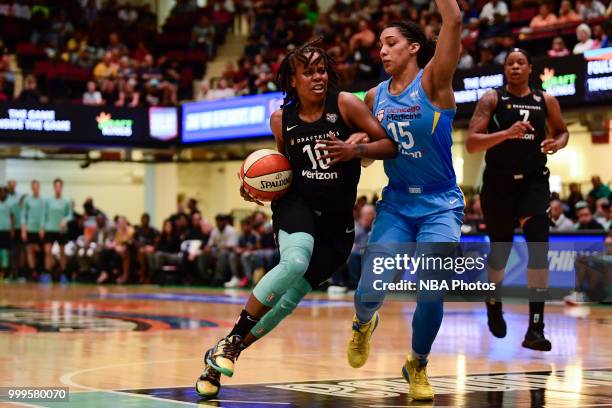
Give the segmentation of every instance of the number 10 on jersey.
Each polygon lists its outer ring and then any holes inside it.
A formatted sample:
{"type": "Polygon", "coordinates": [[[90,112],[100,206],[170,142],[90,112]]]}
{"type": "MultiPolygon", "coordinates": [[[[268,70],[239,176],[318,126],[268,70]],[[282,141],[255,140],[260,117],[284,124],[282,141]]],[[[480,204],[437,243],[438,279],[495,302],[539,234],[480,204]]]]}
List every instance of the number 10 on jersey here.
{"type": "Polygon", "coordinates": [[[313,149],[311,145],[305,145],[303,148],[303,152],[307,153],[312,165],[312,170],[316,170],[319,168],[324,169],[328,169],[331,159],[329,158],[322,160],[321,157],[328,154],[328,150],[318,150],[319,147],[324,147],[325,145],[320,143],[316,143],[314,147],[314,154],[313,149]]]}

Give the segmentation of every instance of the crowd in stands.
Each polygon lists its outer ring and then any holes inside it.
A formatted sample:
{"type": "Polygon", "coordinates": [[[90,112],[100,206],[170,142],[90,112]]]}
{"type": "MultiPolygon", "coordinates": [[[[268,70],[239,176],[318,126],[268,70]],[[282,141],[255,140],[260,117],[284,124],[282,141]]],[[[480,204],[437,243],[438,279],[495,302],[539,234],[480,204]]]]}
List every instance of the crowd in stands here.
{"type": "MultiPolygon", "coordinates": [[[[229,64],[219,80],[202,84],[198,99],[209,100],[276,91],[273,80],[283,57],[294,48],[315,37],[322,37],[323,45],[335,59],[344,80],[344,87],[364,90],[364,84],[379,81],[384,75],[378,54],[378,36],[386,24],[395,20],[409,20],[420,23],[429,39],[434,39],[441,26],[441,18],[433,2],[420,0],[406,1],[384,0],[376,2],[359,0],[350,2],[336,0],[328,10],[320,10],[315,0],[303,0],[293,7],[289,7],[292,2],[281,0],[252,2],[252,27],[243,54],[236,64],[229,64]]],[[[462,52],[459,68],[464,69],[502,64],[508,50],[516,46],[524,47],[535,56],[550,56],[557,57],[582,53],[587,50],[608,47],[611,28],[612,6],[598,0],[552,1],[513,0],[507,3],[502,0],[458,0],[463,13],[462,52]]]]}
{"type": "Polygon", "coordinates": [[[71,102],[91,105],[130,106],[176,105],[180,99],[190,99],[193,93],[192,78],[204,74],[207,59],[212,58],[218,45],[223,43],[225,34],[233,19],[233,14],[226,9],[234,2],[221,0],[209,1],[206,8],[197,8],[195,0],[181,0],[176,2],[161,32],[157,26],[157,16],[146,3],[136,6],[127,1],[104,0],[12,0],[0,2],[0,46],[2,57],[0,61],[0,100],[23,99],[18,95],[14,95],[14,76],[7,57],[14,52],[25,79],[33,77],[38,83],[37,91],[46,97],[38,101],[71,102]]]}
{"type": "MultiPolygon", "coordinates": [[[[132,106],[173,105],[183,99],[211,100],[277,91],[274,79],[282,58],[294,48],[313,38],[321,38],[323,45],[335,59],[343,78],[343,87],[361,91],[385,76],[378,54],[378,36],[386,24],[395,20],[409,20],[420,23],[429,39],[434,39],[439,32],[441,19],[434,2],[422,0],[336,1],[326,10],[320,10],[316,0],[211,0],[201,9],[195,0],[177,0],[160,30],[157,26],[157,17],[147,3],[137,7],[126,1],[108,0],[0,0],[0,101],[14,99],[15,76],[10,67],[8,55],[15,52],[24,77],[34,75],[41,101],[69,101],[95,105],[132,106]],[[221,78],[205,81],[194,91],[191,80],[204,77],[207,60],[213,58],[235,21],[249,21],[249,34],[242,54],[235,63],[228,64],[221,78]]],[[[463,13],[462,52],[459,68],[466,69],[501,64],[510,48],[520,45],[536,56],[560,57],[609,46],[612,10],[609,0],[511,0],[458,0],[463,13]]]]}
{"type": "MultiPolygon", "coordinates": [[[[153,228],[149,214],[143,214],[138,225],[133,225],[122,215],[109,216],[95,206],[93,199],[86,199],[80,212],[71,201],[63,196],[63,181],[57,178],[53,183],[53,196],[42,197],[38,180],[32,181],[29,194],[17,195],[17,183],[13,179],[0,188],[0,275],[22,280],[29,279],[47,283],[53,280],[62,282],[77,281],[123,284],[127,283],[186,284],[217,286],[231,288],[252,286],[268,271],[278,263],[279,256],[270,219],[264,212],[256,211],[236,221],[231,214],[218,214],[213,223],[203,218],[196,199],[178,202],[176,212],[161,223],[161,230],[153,228]]],[[[596,175],[592,179],[592,187],[587,196],[583,196],[577,183],[571,183],[569,196],[562,201],[557,194],[553,194],[550,205],[551,231],[600,230],[612,231],[611,190],[596,175]]],[[[356,202],[353,215],[355,222],[355,241],[347,264],[330,279],[330,291],[355,290],[360,277],[362,258],[376,214],[374,205],[379,198],[375,195],[370,201],[363,195],[356,202]]],[[[478,194],[467,199],[463,232],[485,232],[486,228],[478,194]]]]}
{"type": "MultiPolygon", "coordinates": [[[[599,230],[612,231],[612,225],[612,194],[610,188],[602,182],[600,176],[593,176],[591,180],[592,188],[584,198],[579,183],[569,183],[569,195],[563,200],[558,193],[552,193],[550,203],[550,216],[551,220],[550,231],[554,231],[599,230]]],[[[466,202],[464,224],[462,228],[462,232],[486,232],[486,225],[483,214],[479,194],[474,194],[466,202]]]]}

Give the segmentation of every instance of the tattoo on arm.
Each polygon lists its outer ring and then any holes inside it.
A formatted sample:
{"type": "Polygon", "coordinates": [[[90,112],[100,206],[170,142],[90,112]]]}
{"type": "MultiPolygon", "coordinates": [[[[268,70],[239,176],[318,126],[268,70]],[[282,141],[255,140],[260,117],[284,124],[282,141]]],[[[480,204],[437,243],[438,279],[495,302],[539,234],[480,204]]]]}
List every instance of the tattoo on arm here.
{"type": "Polygon", "coordinates": [[[364,144],[358,144],[356,149],[359,156],[362,156],[368,152],[368,149],[366,145],[364,144]]]}
{"type": "Polygon", "coordinates": [[[474,113],[470,121],[469,128],[471,130],[478,131],[476,132],[484,131],[492,115],[493,108],[495,105],[496,100],[494,92],[486,92],[476,106],[474,113]]]}

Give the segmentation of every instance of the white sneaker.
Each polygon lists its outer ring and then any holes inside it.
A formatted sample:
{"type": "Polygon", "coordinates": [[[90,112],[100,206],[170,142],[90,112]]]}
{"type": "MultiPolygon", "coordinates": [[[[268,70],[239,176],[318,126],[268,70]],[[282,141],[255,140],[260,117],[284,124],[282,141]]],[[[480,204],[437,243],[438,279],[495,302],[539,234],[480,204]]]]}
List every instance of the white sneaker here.
{"type": "Polygon", "coordinates": [[[569,305],[573,306],[581,304],[589,302],[588,301],[588,300],[584,293],[585,292],[573,291],[570,294],[565,297],[564,298],[565,303],[569,305]]]}
{"type": "Polygon", "coordinates": [[[233,275],[229,282],[224,283],[224,287],[227,288],[235,288],[239,287],[240,283],[240,279],[238,277],[234,276],[233,275]]]}

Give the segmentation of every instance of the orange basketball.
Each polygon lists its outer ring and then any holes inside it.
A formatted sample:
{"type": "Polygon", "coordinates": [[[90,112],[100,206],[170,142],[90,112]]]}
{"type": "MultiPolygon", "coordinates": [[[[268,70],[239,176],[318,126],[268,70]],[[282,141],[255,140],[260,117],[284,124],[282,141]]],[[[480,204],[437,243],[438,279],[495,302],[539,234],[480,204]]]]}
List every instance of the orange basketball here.
{"type": "Polygon", "coordinates": [[[243,185],[250,195],[260,201],[272,201],[284,195],[288,190],[291,183],[292,176],[292,172],[290,164],[286,157],[277,151],[270,149],[261,149],[252,153],[246,158],[241,167],[240,174],[243,181],[243,185]]]}

